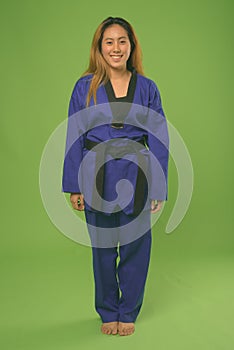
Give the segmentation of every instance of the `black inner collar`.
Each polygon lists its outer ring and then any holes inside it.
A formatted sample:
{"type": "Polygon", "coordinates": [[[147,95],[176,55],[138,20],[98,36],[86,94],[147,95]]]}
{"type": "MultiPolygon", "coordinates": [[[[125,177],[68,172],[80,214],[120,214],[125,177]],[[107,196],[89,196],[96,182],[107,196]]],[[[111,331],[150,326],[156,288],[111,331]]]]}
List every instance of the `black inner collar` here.
{"type": "Polygon", "coordinates": [[[109,79],[105,86],[105,88],[110,105],[112,110],[113,116],[113,121],[111,125],[112,127],[117,128],[123,128],[124,126],[123,122],[129,111],[131,107],[131,103],[133,102],[136,86],[137,78],[136,72],[134,70],[130,79],[128,88],[127,95],[122,97],[116,97],[114,91],[113,87],[109,79]],[[123,102],[120,105],[113,102],[123,102]]]}
{"type": "Polygon", "coordinates": [[[109,102],[116,102],[120,101],[123,102],[127,102],[132,103],[133,101],[136,85],[136,74],[134,70],[130,79],[128,88],[127,95],[122,97],[116,97],[114,91],[113,87],[110,80],[105,84],[105,87],[109,102]]]}

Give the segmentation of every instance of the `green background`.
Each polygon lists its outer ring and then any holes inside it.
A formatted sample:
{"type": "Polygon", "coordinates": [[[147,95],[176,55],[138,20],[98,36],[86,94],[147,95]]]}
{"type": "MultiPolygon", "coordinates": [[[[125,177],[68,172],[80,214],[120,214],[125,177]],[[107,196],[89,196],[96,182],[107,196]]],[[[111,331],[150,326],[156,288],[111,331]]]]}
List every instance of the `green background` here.
{"type": "Polygon", "coordinates": [[[120,0],[116,2],[106,1],[94,2],[70,0],[66,1],[44,0],[1,1],[0,15],[1,39],[1,201],[1,282],[0,297],[1,305],[0,318],[1,326],[0,347],[5,350],[53,350],[86,348],[105,349],[146,349],[173,350],[178,349],[229,350],[234,348],[233,250],[234,242],[232,194],[233,188],[233,149],[231,144],[233,120],[233,0],[216,0],[178,1],[160,0],[137,2],[120,0]],[[70,95],[75,82],[87,66],[90,45],[94,31],[102,20],[110,15],[124,17],[132,23],[136,31],[143,50],[145,75],[156,81],[161,93],[164,109],[168,119],[181,134],[190,152],[194,169],[194,191],[190,207],[181,224],[170,234],[165,234],[165,228],[175,202],[177,190],[177,173],[173,160],[170,161],[169,200],[158,222],[154,227],[152,256],[143,308],[136,325],[136,332],[132,337],[105,336],[100,333],[100,323],[93,306],[93,282],[90,248],[76,243],[62,235],[49,219],[41,201],[39,185],[39,167],[43,148],[54,129],[66,118],[70,95]]]}

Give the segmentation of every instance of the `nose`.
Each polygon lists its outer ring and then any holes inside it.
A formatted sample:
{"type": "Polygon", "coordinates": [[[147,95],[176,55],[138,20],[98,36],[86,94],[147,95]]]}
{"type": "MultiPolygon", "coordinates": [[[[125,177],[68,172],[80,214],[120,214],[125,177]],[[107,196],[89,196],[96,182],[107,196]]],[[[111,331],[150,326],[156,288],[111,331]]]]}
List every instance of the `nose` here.
{"type": "Polygon", "coordinates": [[[114,44],[113,52],[120,52],[120,49],[119,44],[120,43],[116,42],[114,44]]]}

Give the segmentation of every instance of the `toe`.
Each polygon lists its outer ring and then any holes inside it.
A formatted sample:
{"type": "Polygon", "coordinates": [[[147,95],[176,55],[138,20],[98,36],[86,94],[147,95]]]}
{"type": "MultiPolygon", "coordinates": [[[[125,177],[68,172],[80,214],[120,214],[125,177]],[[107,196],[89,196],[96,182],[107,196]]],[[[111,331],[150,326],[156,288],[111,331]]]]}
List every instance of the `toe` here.
{"type": "Polygon", "coordinates": [[[112,334],[117,334],[117,324],[119,323],[115,322],[111,322],[109,323],[103,323],[101,327],[101,330],[103,334],[111,335],[112,334]]]}
{"type": "Polygon", "coordinates": [[[134,333],[135,327],[134,328],[134,323],[119,323],[118,331],[119,335],[124,336],[130,335],[134,333]]]}

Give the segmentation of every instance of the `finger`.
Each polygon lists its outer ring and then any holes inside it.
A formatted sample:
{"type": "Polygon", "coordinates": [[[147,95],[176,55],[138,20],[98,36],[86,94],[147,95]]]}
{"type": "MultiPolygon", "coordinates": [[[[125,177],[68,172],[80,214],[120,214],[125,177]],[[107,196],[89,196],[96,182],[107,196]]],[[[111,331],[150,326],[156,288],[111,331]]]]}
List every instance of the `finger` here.
{"type": "Polygon", "coordinates": [[[159,203],[158,204],[157,203],[153,209],[151,209],[151,213],[155,213],[161,210],[162,205],[163,204],[159,203]]]}
{"type": "Polygon", "coordinates": [[[79,210],[79,208],[80,204],[78,204],[78,200],[76,199],[77,200],[74,199],[72,200],[71,201],[72,207],[77,210],[79,210]]]}
{"type": "Polygon", "coordinates": [[[156,208],[156,204],[155,200],[152,200],[151,203],[151,210],[154,210],[156,208]]]}
{"type": "Polygon", "coordinates": [[[85,208],[84,204],[84,200],[83,196],[81,197],[79,197],[78,200],[78,206],[79,210],[84,210],[84,206],[85,208]]]}
{"type": "Polygon", "coordinates": [[[78,210],[79,210],[79,207],[77,202],[72,202],[72,205],[73,209],[78,210]]]}
{"type": "Polygon", "coordinates": [[[85,206],[80,204],[79,206],[78,204],[78,209],[79,211],[83,211],[85,207],[85,206]]]}

